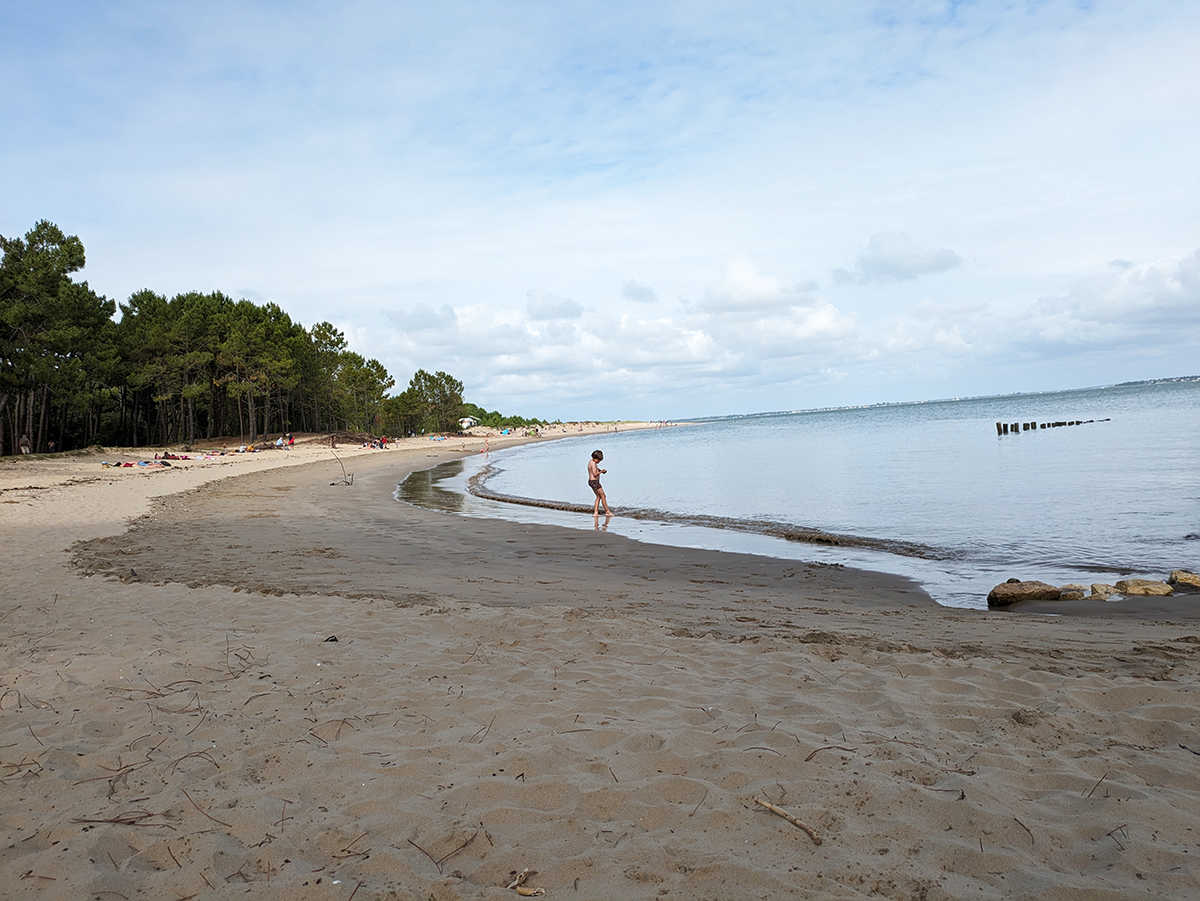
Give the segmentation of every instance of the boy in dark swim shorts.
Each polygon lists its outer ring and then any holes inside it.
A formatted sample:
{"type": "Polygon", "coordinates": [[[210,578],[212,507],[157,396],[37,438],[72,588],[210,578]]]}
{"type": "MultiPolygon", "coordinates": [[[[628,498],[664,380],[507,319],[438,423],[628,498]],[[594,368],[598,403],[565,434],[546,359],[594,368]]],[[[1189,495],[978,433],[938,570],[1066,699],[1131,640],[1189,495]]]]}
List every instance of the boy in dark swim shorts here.
{"type": "Polygon", "coordinates": [[[603,460],[603,452],[596,449],[591,455],[588,465],[588,484],[595,494],[594,511],[594,516],[598,516],[601,503],[603,502],[605,516],[611,516],[604,490],[600,482],[600,475],[606,473],[607,469],[601,469],[598,464],[603,460]]]}

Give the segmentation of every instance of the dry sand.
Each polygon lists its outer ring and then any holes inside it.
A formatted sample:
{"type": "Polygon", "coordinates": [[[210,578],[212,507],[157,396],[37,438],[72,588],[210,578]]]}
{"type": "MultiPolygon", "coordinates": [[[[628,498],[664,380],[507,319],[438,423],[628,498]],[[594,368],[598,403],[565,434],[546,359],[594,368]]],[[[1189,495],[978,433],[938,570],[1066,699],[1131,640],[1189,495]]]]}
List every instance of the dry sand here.
{"type": "Polygon", "coordinates": [[[179,464],[168,471],[102,470],[96,457],[0,460],[2,676],[0,726],[0,886],[5,897],[371,899],[518,898],[510,875],[527,867],[548,898],[1200,898],[1200,714],[1197,690],[1200,626],[1194,615],[1160,619],[1028,616],[940,609],[904,578],[784,561],[638,544],[616,535],[456,517],[392,502],[391,487],[406,473],[453,457],[456,444],[414,440],[391,452],[347,450],[350,486],[325,448],[179,464]],[[756,802],[771,801],[811,827],[821,842],[756,802]]]}

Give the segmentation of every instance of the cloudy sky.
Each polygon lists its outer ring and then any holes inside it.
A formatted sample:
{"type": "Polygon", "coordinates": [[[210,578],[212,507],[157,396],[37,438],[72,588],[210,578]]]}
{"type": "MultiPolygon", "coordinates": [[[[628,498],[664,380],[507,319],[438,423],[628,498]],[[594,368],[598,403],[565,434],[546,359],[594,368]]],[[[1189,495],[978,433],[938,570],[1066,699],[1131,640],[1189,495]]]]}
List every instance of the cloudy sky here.
{"type": "Polygon", "coordinates": [[[328,319],[345,332],[352,348],[384,362],[402,388],[417,367],[454,373],[481,406],[548,418],[664,418],[1065,388],[1200,372],[1200,3],[1181,2],[707,2],[283,2],[0,2],[0,235],[17,236],[45,217],[85,242],[89,284],[119,302],[143,287],[167,294],[210,289],[280,306],[306,326],[328,319]]]}

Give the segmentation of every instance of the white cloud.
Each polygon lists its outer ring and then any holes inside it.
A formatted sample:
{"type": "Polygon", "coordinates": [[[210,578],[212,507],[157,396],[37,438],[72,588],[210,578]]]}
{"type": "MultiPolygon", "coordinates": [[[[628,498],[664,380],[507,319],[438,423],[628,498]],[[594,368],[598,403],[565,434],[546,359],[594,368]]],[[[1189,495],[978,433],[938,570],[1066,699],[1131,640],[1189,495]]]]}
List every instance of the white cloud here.
{"type": "Polygon", "coordinates": [[[583,308],[572,299],[558,296],[542,288],[533,288],[526,292],[527,299],[526,308],[530,319],[535,320],[574,319],[583,315],[583,308]]]}
{"type": "Polygon", "coordinates": [[[457,320],[455,312],[448,304],[436,310],[424,303],[418,303],[409,311],[390,311],[387,316],[396,326],[406,332],[426,333],[433,332],[444,332],[453,330],[457,320]]]}
{"type": "Polygon", "coordinates": [[[623,283],[621,295],[624,299],[630,300],[640,303],[654,303],[658,301],[658,297],[654,289],[633,279],[629,279],[623,283]]]}
{"type": "Polygon", "coordinates": [[[401,384],[416,366],[455,372],[488,407],[582,416],[725,412],[1071,385],[1194,371],[1197,341],[1194,245],[1200,105],[1195,76],[1200,10],[1195,2],[902,5],[740,3],[536,5],[519,14],[474,0],[455,6],[347,1],[337,7],[222,0],[200,7],[119,0],[74,6],[69,17],[44,4],[11,5],[0,33],[0,76],[6,85],[5,128],[23,139],[0,143],[0,168],[22,178],[0,180],[0,233],[16,236],[44,217],[85,240],[91,287],[120,301],[142,286],[166,294],[249,285],[306,325],[335,318],[357,350],[380,359],[401,384]]]}
{"type": "Polygon", "coordinates": [[[985,304],[936,304],[928,300],[923,300],[909,309],[901,316],[888,322],[875,337],[873,344],[893,358],[924,354],[927,358],[944,355],[957,357],[978,352],[978,348],[974,342],[977,329],[989,310],[985,304]]]}
{"type": "Polygon", "coordinates": [[[948,248],[930,249],[918,247],[906,233],[879,233],[871,235],[866,251],[859,256],[853,271],[834,269],[834,278],[841,283],[854,282],[860,283],[913,280],[920,276],[944,272],[960,265],[962,261],[956,252],[948,248]]]}
{"type": "MultiPolygon", "coordinates": [[[[1068,340],[1072,332],[1084,338],[1096,333],[1114,336],[1118,340],[1140,343],[1151,340],[1167,345],[1197,339],[1200,325],[1200,248],[1193,253],[1157,261],[1148,265],[1124,267],[1118,272],[1108,272],[1074,282],[1062,293],[1041,298],[1036,308],[1048,321],[1061,324],[1061,339],[1068,340]]],[[[1047,328],[1047,333],[1059,330],[1047,328]]]]}
{"type": "Polygon", "coordinates": [[[808,291],[812,287],[811,283],[800,285],[786,285],[779,280],[762,274],[746,255],[738,254],[727,258],[723,265],[720,279],[705,288],[703,298],[694,308],[701,312],[715,314],[738,314],[755,315],[813,304],[813,300],[808,291]]]}

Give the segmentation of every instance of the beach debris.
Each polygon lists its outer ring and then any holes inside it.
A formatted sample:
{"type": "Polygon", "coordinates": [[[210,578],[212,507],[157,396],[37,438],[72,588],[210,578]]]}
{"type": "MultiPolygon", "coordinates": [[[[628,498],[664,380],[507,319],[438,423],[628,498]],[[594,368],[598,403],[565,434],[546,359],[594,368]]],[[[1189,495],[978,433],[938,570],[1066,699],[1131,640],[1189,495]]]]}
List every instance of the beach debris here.
{"type": "Polygon", "coordinates": [[[1119,581],[1115,584],[1119,593],[1129,596],[1167,596],[1172,594],[1174,590],[1170,584],[1161,581],[1144,579],[1128,579],[1119,581]]]}
{"type": "MultiPolygon", "coordinates": [[[[329,483],[332,486],[342,485],[347,486],[352,486],[354,477],[353,473],[347,473],[344,465],[340,457],[333,451],[331,446],[331,452],[339,464],[341,468],[343,476],[341,480],[329,483]]],[[[333,435],[330,440],[333,441],[333,435]]],[[[335,447],[336,443],[331,445],[335,447]]]]}
{"type": "Polygon", "coordinates": [[[756,797],[754,800],[756,803],[788,821],[808,834],[815,845],[822,845],[822,840],[813,828],[809,826],[789,812],[768,801],[756,797]]]}
{"type": "Polygon", "coordinates": [[[524,868],[519,872],[513,871],[509,874],[514,877],[507,888],[511,890],[515,890],[519,895],[527,897],[537,896],[541,896],[546,894],[545,888],[526,886],[526,881],[530,876],[535,875],[537,871],[530,868],[524,868]]]}
{"type": "Polygon", "coordinates": [[[324,642],[338,642],[339,640],[336,635],[331,635],[322,641],[324,642]]]}
{"type": "Polygon", "coordinates": [[[1168,579],[1168,583],[1174,586],[1187,586],[1193,588],[1200,589],[1200,575],[1184,570],[1176,570],[1172,571],[1168,579]]]}
{"type": "Polygon", "coordinates": [[[1061,589],[1040,581],[1023,581],[1012,579],[993,588],[989,594],[987,600],[989,607],[1004,607],[1020,601],[1031,600],[1060,600],[1061,589]]]}

